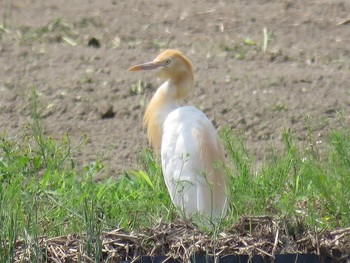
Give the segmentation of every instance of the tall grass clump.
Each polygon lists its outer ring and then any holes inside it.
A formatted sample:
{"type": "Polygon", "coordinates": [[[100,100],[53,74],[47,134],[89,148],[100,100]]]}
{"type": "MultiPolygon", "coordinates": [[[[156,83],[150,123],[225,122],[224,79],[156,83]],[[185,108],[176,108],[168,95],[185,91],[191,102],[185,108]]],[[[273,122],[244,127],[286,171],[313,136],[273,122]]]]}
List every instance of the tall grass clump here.
{"type": "Polygon", "coordinates": [[[237,220],[242,216],[251,215],[269,215],[311,228],[317,227],[326,228],[346,227],[350,224],[350,178],[349,174],[350,168],[350,135],[348,130],[332,130],[328,139],[322,149],[316,153],[315,142],[310,142],[313,146],[298,147],[291,133],[287,131],[283,132],[284,151],[272,151],[263,161],[262,166],[259,170],[253,167],[254,160],[248,152],[242,139],[228,130],[223,130],[222,136],[228,155],[229,163],[226,169],[229,180],[228,194],[232,217],[237,220]]]}
{"type": "Polygon", "coordinates": [[[11,138],[3,133],[0,137],[0,247],[1,262],[13,262],[15,255],[15,247],[21,244],[27,247],[27,257],[34,262],[41,262],[45,253],[39,245],[39,238],[43,236],[50,237],[76,233],[86,237],[83,249],[86,255],[93,256],[96,261],[100,260],[102,253],[100,235],[102,231],[121,227],[127,230],[152,226],[161,217],[166,221],[171,219],[173,215],[170,204],[161,174],[161,170],[153,156],[148,151],[143,156],[143,170],[121,173],[120,178],[96,182],[95,175],[104,171],[102,162],[98,160],[83,166],[75,160],[74,154],[83,148],[82,142],[73,147],[68,135],[56,139],[46,134],[41,112],[42,107],[37,94],[33,89],[31,96],[31,120],[24,136],[20,135],[11,138]]]}

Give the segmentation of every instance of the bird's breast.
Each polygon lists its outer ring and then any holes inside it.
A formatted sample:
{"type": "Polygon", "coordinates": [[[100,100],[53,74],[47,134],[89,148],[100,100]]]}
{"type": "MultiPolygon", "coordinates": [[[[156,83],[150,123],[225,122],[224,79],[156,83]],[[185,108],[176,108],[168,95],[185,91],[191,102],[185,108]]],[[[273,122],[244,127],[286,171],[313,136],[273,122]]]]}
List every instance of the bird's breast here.
{"type": "Polygon", "coordinates": [[[166,118],[163,125],[162,141],[161,154],[163,167],[167,169],[170,174],[172,169],[180,169],[187,168],[193,172],[205,170],[205,165],[201,159],[202,156],[208,141],[212,142],[216,145],[216,132],[212,124],[206,116],[201,111],[194,107],[188,106],[184,107],[180,107],[170,112],[166,118]]]}

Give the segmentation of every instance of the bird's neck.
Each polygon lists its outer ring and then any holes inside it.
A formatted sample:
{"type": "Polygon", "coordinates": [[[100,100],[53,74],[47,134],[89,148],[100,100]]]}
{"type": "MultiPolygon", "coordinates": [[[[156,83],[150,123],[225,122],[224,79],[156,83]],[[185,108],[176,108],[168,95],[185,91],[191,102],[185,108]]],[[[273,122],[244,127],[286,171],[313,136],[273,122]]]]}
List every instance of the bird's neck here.
{"type": "Polygon", "coordinates": [[[174,92],[175,99],[177,100],[186,98],[194,87],[194,77],[192,71],[188,71],[188,72],[180,74],[174,78],[170,80],[169,79],[170,85],[170,86],[174,88],[169,92],[174,92]]]}
{"type": "Polygon", "coordinates": [[[171,79],[162,84],[157,90],[147,107],[144,117],[144,124],[147,128],[148,136],[149,141],[153,149],[156,153],[160,152],[162,138],[163,124],[166,118],[170,112],[179,107],[178,101],[186,97],[193,88],[194,81],[193,76],[188,78],[183,78],[171,79]]]}
{"type": "Polygon", "coordinates": [[[144,125],[147,127],[148,139],[153,149],[157,153],[161,152],[160,151],[162,136],[162,132],[163,124],[166,118],[170,112],[178,107],[177,101],[171,97],[174,94],[170,94],[174,91],[171,87],[171,83],[168,81],[161,85],[153,96],[151,100],[146,109],[144,117],[144,125]]]}

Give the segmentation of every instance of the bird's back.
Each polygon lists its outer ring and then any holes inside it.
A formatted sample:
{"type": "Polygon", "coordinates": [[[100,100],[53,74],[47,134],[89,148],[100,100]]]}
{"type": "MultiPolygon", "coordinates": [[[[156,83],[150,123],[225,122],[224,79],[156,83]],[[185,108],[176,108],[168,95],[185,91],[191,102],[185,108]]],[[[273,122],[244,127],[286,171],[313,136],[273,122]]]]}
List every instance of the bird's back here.
{"type": "Polygon", "coordinates": [[[215,129],[209,119],[199,110],[194,107],[187,106],[175,109],[168,115],[164,122],[163,129],[161,153],[162,164],[165,181],[172,199],[173,203],[187,215],[191,215],[197,212],[209,218],[218,218],[226,214],[226,178],[223,172],[222,165],[224,161],[224,156],[223,149],[215,129]]]}

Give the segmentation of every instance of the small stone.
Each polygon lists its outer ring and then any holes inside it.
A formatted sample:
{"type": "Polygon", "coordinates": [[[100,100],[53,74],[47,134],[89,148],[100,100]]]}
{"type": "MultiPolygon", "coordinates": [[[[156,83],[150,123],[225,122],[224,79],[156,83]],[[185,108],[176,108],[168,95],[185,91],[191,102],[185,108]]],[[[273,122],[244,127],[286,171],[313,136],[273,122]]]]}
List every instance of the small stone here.
{"type": "Polygon", "coordinates": [[[101,106],[99,109],[100,115],[102,119],[111,118],[113,118],[115,115],[115,113],[113,109],[113,105],[106,104],[106,105],[101,106]]]}
{"type": "Polygon", "coordinates": [[[100,48],[101,46],[101,45],[99,41],[100,40],[98,40],[94,37],[93,37],[88,41],[88,45],[89,47],[100,48]]]}

